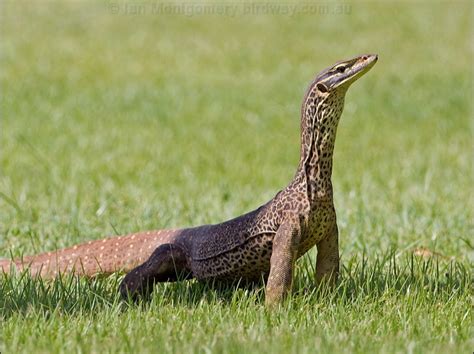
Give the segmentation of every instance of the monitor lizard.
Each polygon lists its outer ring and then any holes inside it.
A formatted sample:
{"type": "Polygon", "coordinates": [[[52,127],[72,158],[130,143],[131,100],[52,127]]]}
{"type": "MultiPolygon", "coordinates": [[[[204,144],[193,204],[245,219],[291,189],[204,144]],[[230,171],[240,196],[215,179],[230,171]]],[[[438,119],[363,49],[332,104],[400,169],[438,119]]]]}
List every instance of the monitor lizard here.
{"type": "Polygon", "coordinates": [[[134,297],[151,291],[155,282],[179,280],[182,273],[185,278],[255,281],[262,278],[266,280],[265,303],[270,306],[280,303],[291,289],[295,261],[315,245],[317,246],[316,272],[316,282],[327,281],[331,284],[335,283],[339,270],[338,230],[333,199],[332,175],[333,153],[338,123],[343,110],[345,94],[350,85],[371,69],[378,59],[377,55],[370,54],[339,62],[319,73],[307,89],[301,108],[301,144],[299,165],[292,181],[271,200],[257,209],[234,219],[219,224],[180,229],[149,231],[91,241],[64,249],[14,260],[0,260],[0,269],[8,273],[12,267],[18,270],[28,269],[32,275],[50,279],[64,273],[89,276],[120,271],[128,271],[119,287],[123,297],[134,297]]]}

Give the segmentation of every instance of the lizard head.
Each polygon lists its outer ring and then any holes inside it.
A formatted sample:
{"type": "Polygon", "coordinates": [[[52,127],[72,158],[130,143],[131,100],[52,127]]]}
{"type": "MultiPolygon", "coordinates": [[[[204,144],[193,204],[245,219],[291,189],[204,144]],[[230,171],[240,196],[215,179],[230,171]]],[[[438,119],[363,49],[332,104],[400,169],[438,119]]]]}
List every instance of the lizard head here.
{"type": "Polygon", "coordinates": [[[324,111],[334,118],[336,124],[341,113],[345,94],[349,86],[359,78],[369,71],[378,60],[378,56],[374,54],[363,55],[347,60],[339,62],[319,73],[311,84],[307,91],[303,102],[302,111],[303,121],[305,117],[309,119],[305,124],[307,128],[314,128],[314,123],[323,116],[328,118],[324,111]]]}
{"type": "Polygon", "coordinates": [[[328,156],[332,155],[333,146],[338,123],[343,109],[345,94],[350,85],[370,70],[379,58],[374,54],[366,54],[347,60],[339,62],[319,73],[309,87],[306,93],[301,109],[301,125],[302,143],[301,162],[305,163],[309,161],[310,155],[318,156],[310,153],[315,149],[320,151],[324,149],[331,152],[328,156]]]}
{"type": "Polygon", "coordinates": [[[369,54],[367,55],[363,55],[347,60],[339,62],[332,66],[324,70],[318,75],[313,83],[312,87],[322,94],[329,94],[331,91],[343,89],[347,90],[350,85],[370,70],[378,59],[378,56],[374,54],[369,54]]]}

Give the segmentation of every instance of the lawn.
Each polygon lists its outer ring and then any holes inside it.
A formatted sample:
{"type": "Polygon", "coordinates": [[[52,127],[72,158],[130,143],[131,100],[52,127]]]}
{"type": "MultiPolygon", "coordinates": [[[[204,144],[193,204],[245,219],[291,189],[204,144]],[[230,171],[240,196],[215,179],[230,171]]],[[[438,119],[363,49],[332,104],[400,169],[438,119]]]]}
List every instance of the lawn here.
{"type": "Polygon", "coordinates": [[[316,73],[339,60],[367,52],[380,54],[378,64],[349,90],[336,141],[333,176],[342,258],[342,273],[336,290],[314,287],[315,249],[298,262],[293,294],[280,309],[269,311],[263,305],[263,288],[219,287],[192,281],[157,285],[151,301],[133,305],[120,302],[116,289],[122,275],[90,280],[66,278],[50,282],[21,277],[0,277],[0,353],[39,352],[306,353],[329,352],[470,353],[473,349],[473,216],[472,63],[473,11],[471,3],[394,2],[312,3],[255,3],[224,9],[225,1],[174,6],[156,2],[2,2],[1,34],[0,217],[0,257],[8,257],[55,249],[107,235],[220,222],[256,208],[271,198],[292,179],[299,157],[299,111],[304,91],[316,73]]]}

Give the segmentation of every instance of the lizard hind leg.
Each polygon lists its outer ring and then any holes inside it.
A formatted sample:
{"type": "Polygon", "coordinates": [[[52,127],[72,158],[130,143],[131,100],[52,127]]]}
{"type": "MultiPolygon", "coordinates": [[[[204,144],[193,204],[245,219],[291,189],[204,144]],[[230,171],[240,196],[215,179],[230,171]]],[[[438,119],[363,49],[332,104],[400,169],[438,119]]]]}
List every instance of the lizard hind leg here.
{"type": "Polygon", "coordinates": [[[129,298],[135,299],[140,296],[147,296],[153,291],[153,285],[157,282],[175,281],[190,277],[191,273],[188,266],[187,258],[182,248],[175,244],[170,243],[161,245],[155,250],[148,260],[128,273],[125,277],[120,285],[120,294],[124,300],[129,298]]]}

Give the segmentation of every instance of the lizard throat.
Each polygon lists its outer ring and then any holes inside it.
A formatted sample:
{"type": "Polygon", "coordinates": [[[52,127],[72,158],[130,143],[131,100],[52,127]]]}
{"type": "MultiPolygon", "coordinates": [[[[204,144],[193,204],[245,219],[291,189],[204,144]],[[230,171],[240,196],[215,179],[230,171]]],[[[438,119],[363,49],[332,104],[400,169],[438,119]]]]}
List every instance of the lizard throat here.
{"type": "Polygon", "coordinates": [[[311,202],[315,202],[327,200],[332,200],[332,184],[331,180],[333,161],[333,155],[338,123],[343,110],[345,92],[338,92],[336,91],[318,103],[312,117],[308,120],[313,123],[306,126],[312,131],[308,132],[302,132],[303,135],[309,133],[311,137],[309,148],[301,152],[307,156],[302,156],[300,169],[304,174],[306,182],[308,198],[311,202]]]}

